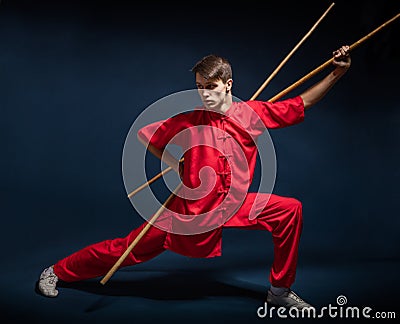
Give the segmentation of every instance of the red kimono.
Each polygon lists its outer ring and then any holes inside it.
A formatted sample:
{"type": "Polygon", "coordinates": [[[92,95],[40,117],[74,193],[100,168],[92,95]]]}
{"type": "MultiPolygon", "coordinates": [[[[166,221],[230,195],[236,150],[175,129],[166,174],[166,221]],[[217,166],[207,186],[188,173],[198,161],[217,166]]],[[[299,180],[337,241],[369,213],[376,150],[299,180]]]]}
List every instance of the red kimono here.
{"type": "MultiPolygon", "coordinates": [[[[183,187],[150,229],[137,244],[132,252],[125,260],[122,266],[133,265],[147,260],[168,249],[180,254],[192,257],[212,257],[221,255],[222,231],[224,227],[238,227],[250,229],[263,229],[272,232],[274,247],[274,260],[270,275],[270,281],[276,286],[290,287],[295,277],[298,245],[302,226],[302,215],[301,204],[297,199],[264,193],[249,193],[248,190],[253,178],[257,154],[257,138],[268,128],[280,128],[296,124],[304,120],[304,107],[301,97],[296,97],[274,103],[258,101],[234,102],[226,112],[222,114],[199,107],[189,113],[183,113],[140,129],[138,135],[143,140],[162,150],[170,143],[181,146],[184,153],[183,187]]],[[[123,238],[104,241],[89,246],[55,263],[54,271],[63,281],[75,281],[104,275],[116,262],[145,224],[123,238]]]]}

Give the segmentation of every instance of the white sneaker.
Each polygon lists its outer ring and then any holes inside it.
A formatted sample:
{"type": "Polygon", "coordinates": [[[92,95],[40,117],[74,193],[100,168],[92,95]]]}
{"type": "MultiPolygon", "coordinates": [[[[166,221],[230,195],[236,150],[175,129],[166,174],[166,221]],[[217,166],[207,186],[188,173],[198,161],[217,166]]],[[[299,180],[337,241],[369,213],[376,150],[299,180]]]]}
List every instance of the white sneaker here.
{"type": "Polygon", "coordinates": [[[282,306],[288,308],[294,307],[298,309],[309,308],[316,308],[309,304],[299,297],[296,293],[289,289],[281,295],[276,295],[271,292],[271,290],[268,290],[268,293],[266,301],[271,304],[277,306],[282,306]]]}
{"type": "Polygon", "coordinates": [[[45,269],[44,269],[40,276],[38,283],[38,288],[39,290],[44,296],[49,297],[56,297],[58,294],[58,290],[56,289],[56,285],[58,281],[58,277],[55,274],[53,270],[53,266],[51,266],[45,269]]]}

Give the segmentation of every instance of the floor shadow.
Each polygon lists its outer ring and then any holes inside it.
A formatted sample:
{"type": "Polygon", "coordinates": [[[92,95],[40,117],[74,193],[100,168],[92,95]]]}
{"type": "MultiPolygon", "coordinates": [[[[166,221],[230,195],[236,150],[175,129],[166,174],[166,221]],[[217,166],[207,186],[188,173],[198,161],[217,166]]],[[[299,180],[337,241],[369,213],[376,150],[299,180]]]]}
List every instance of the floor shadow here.
{"type": "Polygon", "coordinates": [[[104,286],[97,280],[89,280],[71,283],[59,282],[58,287],[83,291],[98,295],[111,296],[128,296],[137,297],[155,300],[197,300],[206,298],[219,296],[226,297],[241,297],[254,299],[262,301],[265,296],[262,292],[258,291],[253,287],[247,288],[227,282],[221,282],[221,276],[215,276],[198,272],[183,273],[181,272],[174,272],[143,279],[111,279],[104,286]]]}

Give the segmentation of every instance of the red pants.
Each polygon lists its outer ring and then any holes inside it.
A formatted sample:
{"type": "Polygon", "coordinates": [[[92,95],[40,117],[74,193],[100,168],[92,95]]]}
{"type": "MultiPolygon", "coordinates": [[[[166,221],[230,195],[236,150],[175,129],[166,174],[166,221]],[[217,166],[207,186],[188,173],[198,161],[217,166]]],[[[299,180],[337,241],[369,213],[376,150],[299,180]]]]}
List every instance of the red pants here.
{"type": "MultiPolygon", "coordinates": [[[[235,215],[230,218],[223,227],[240,228],[254,230],[269,230],[272,234],[274,249],[274,258],[269,277],[271,284],[278,287],[290,287],[295,279],[299,243],[302,227],[302,206],[300,202],[293,198],[279,196],[272,194],[262,194],[270,199],[255,220],[249,220],[248,215],[256,194],[249,193],[244,202],[235,215]]],[[[146,222],[125,237],[102,241],[88,246],[57,262],[54,266],[54,271],[61,280],[68,282],[77,281],[105,275],[117,261],[146,224],[146,222]]],[[[164,244],[166,232],[151,226],[122,264],[121,267],[129,266],[150,260],[166,250],[164,244]]]]}

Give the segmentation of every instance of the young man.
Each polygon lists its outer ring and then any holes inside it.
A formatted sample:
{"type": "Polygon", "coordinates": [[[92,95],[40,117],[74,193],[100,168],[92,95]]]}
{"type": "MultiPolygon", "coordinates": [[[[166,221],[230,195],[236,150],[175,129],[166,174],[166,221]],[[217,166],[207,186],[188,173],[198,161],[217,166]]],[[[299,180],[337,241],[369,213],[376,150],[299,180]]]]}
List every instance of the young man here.
{"type": "MultiPolygon", "coordinates": [[[[206,56],[193,66],[198,91],[204,106],[187,113],[183,113],[142,128],[138,133],[138,138],[146,145],[148,150],[173,168],[181,177],[184,187],[180,193],[171,200],[168,209],[144,235],[121,266],[128,266],[140,263],[155,257],[167,249],[191,257],[213,257],[221,255],[222,229],[230,227],[269,230],[272,234],[274,249],[274,258],[269,278],[271,284],[266,297],[266,302],[279,306],[302,308],[311,306],[290,289],[295,280],[298,247],[302,226],[302,205],[298,200],[273,194],[249,193],[248,189],[253,177],[257,152],[256,139],[265,129],[286,127],[304,121],[304,111],[318,102],[346,72],[351,64],[348,46],[343,46],[333,53],[333,70],[321,80],[298,96],[273,103],[260,101],[232,102],[232,72],[230,63],[224,58],[214,55],[206,56]],[[172,140],[184,149],[184,165],[166,151],[166,147],[172,140]],[[201,176],[201,172],[210,172],[207,177],[201,176]]],[[[105,275],[144,227],[146,222],[126,237],[95,243],[60,260],[42,271],[38,283],[38,289],[44,296],[55,297],[59,294],[56,286],[59,279],[68,282],[78,281],[105,275]]]]}

